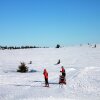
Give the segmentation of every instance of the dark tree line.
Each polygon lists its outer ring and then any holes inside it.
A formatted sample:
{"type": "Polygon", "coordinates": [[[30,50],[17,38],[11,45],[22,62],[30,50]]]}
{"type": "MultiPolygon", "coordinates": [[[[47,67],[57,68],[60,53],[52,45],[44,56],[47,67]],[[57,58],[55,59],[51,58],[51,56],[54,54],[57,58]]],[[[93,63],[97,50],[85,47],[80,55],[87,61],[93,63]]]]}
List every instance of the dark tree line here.
{"type": "Polygon", "coordinates": [[[50,48],[48,47],[44,47],[32,46],[0,46],[1,51],[2,50],[9,49],[7,50],[18,49],[25,49],[38,48],[50,48]]]}
{"type": "MultiPolygon", "coordinates": [[[[0,46],[0,50],[5,50],[6,49],[10,50],[15,49],[25,49],[38,48],[48,48],[50,47],[45,47],[33,46],[0,46]]],[[[61,47],[58,43],[55,48],[61,48],[61,47]]]]}

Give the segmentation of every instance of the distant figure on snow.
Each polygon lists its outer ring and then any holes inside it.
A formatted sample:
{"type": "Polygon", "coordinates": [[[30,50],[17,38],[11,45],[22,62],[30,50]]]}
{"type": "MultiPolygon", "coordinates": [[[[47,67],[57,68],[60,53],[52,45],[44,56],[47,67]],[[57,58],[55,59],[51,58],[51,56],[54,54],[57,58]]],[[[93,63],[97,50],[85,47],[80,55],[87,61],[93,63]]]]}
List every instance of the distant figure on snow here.
{"type": "Polygon", "coordinates": [[[60,72],[63,74],[59,76],[59,84],[61,85],[66,84],[66,75],[64,67],[62,65],[60,72]]]}
{"type": "Polygon", "coordinates": [[[32,61],[30,61],[29,64],[32,64],[32,61]]]}
{"type": "Polygon", "coordinates": [[[62,77],[63,75],[65,78],[66,74],[64,67],[62,66],[60,72],[62,73],[62,77]]]}
{"type": "Polygon", "coordinates": [[[48,87],[49,87],[48,78],[48,73],[46,69],[45,68],[43,73],[45,81],[45,86],[48,87]]]}
{"type": "Polygon", "coordinates": [[[96,48],[96,44],[95,43],[94,48],[96,48]]]}
{"type": "Polygon", "coordinates": [[[61,64],[60,63],[60,58],[57,63],[55,65],[61,64]]]}

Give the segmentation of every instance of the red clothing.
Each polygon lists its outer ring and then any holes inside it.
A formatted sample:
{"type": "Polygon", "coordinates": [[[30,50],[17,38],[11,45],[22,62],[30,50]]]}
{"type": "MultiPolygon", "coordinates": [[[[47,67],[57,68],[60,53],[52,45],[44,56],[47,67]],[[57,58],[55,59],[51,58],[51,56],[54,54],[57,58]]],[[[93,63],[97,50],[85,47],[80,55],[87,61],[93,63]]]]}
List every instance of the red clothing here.
{"type": "Polygon", "coordinates": [[[43,73],[45,78],[48,79],[48,73],[45,68],[43,73]]]}
{"type": "Polygon", "coordinates": [[[60,72],[63,74],[61,75],[65,77],[66,75],[65,69],[62,67],[60,72]]]}
{"type": "Polygon", "coordinates": [[[60,72],[65,73],[65,69],[63,67],[60,72]]]}

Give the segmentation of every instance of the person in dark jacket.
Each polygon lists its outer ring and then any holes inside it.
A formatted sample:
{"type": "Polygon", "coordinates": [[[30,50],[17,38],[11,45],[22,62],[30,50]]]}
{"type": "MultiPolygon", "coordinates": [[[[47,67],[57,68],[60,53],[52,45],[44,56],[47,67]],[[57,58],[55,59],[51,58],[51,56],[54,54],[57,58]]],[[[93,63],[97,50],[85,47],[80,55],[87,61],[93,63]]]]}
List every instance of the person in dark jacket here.
{"type": "Polygon", "coordinates": [[[48,73],[46,69],[45,68],[43,73],[45,81],[45,86],[49,87],[48,78],[48,73]]]}

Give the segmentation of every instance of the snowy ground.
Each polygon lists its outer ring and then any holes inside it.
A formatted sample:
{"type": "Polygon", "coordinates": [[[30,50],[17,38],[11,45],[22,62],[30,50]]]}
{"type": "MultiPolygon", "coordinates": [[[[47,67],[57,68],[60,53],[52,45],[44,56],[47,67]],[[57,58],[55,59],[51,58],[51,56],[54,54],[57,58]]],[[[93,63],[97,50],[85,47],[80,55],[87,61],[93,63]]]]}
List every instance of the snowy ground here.
{"type": "Polygon", "coordinates": [[[44,48],[21,50],[0,50],[0,100],[40,100],[38,99],[45,100],[100,100],[100,45],[97,46],[97,48],[92,48],[88,46],[84,45],[86,46],[78,46],[59,48],[60,49],[54,48],[44,48]],[[67,85],[61,88],[57,83],[58,83],[60,72],[59,72],[62,65],[65,67],[66,71],[66,75],[67,85]],[[15,71],[17,70],[20,63],[21,62],[25,62],[29,69],[29,70],[33,69],[38,71],[34,73],[31,72],[25,73],[19,73],[15,71]],[[43,88],[44,84],[43,70],[45,67],[48,71],[49,75],[50,88],[44,87],[43,88]],[[58,59],[62,60],[60,65],[54,65],[58,60],[58,59]],[[30,60],[31,62],[32,60],[32,64],[28,64],[30,60]]]}

